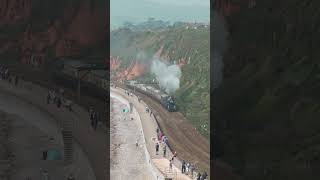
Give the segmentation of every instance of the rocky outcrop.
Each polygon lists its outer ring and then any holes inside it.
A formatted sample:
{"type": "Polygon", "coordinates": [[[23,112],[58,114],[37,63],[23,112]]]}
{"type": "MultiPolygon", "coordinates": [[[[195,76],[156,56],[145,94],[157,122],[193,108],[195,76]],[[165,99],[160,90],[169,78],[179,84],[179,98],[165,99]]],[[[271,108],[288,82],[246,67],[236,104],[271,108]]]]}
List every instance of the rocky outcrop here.
{"type": "Polygon", "coordinates": [[[2,27],[6,25],[12,25],[26,23],[29,18],[31,14],[32,4],[32,0],[2,0],[0,3],[0,27],[2,27]]]}

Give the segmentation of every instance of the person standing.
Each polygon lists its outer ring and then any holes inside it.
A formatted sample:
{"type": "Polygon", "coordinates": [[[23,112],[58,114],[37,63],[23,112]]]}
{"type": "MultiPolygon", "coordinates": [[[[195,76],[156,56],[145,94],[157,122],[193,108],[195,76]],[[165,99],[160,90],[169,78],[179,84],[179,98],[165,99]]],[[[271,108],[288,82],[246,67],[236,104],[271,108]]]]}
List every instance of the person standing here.
{"type": "Polygon", "coordinates": [[[164,145],[163,150],[163,157],[166,157],[166,145],[164,145]]]}
{"type": "Polygon", "coordinates": [[[93,119],[93,115],[94,111],[93,112],[93,107],[91,106],[89,110],[89,119],[92,124],[93,119]]]}
{"type": "Polygon", "coordinates": [[[42,180],[49,180],[48,170],[47,172],[47,170],[43,170],[43,172],[41,168],[40,170],[42,171],[42,180]]]}
{"type": "Polygon", "coordinates": [[[156,147],[156,155],[158,155],[159,149],[159,143],[157,141],[156,145],[155,149],[156,147]]]}
{"type": "Polygon", "coordinates": [[[62,104],[61,99],[60,97],[59,97],[57,97],[57,107],[60,108],[61,106],[61,102],[62,104]]]}
{"type": "Polygon", "coordinates": [[[51,98],[50,91],[49,91],[46,98],[47,102],[47,104],[50,104],[51,98]]]}
{"type": "Polygon", "coordinates": [[[95,112],[94,120],[94,124],[93,125],[95,126],[93,127],[96,132],[98,121],[98,112],[95,112]]]}
{"type": "Polygon", "coordinates": [[[91,127],[94,128],[94,123],[96,115],[96,113],[97,112],[93,111],[91,117],[91,127]]]}
{"type": "Polygon", "coordinates": [[[190,167],[191,176],[193,177],[194,170],[195,168],[193,164],[191,164],[190,167]]]}
{"type": "Polygon", "coordinates": [[[187,175],[188,173],[189,175],[190,169],[190,163],[188,163],[190,162],[186,163],[186,169],[185,167],[186,171],[185,169],[187,175]]]}
{"type": "Polygon", "coordinates": [[[9,74],[9,70],[10,69],[6,68],[4,74],[4,79],[7,80],[9,74]]]}
{"type": "Polygon", "coordinates": [[[201,173],[199,172],[197,176],[197,180],[201,180],[201,173]]]}
{"type": "Polygon", "coordinates": [[[208,173],[204,172],[201,177],[201,180],[205,180],[207,178],[207,174],[208,173]]]}
{"type": "Polygon", "coordinates": [[[163,133],[160,131],[159,135],[158,140],[161,141],[163,136],[163,133]]]}
{"type": "Polygon", "coordinates": [[[165,137],[164,142],[167,146],[169,146],[168,141],[168,137],[165,137]]]}
{"type": "Polygon", "coordinates": [[[15,86],[19,85],[18,84],[19,78],[17,74],[15,77],[15,86]]]}
{"type": "Polygon", "coordinates": [[[184,160],[182,162],[181,172],[184,174],[186,169],[186,164],[184,160]]]}

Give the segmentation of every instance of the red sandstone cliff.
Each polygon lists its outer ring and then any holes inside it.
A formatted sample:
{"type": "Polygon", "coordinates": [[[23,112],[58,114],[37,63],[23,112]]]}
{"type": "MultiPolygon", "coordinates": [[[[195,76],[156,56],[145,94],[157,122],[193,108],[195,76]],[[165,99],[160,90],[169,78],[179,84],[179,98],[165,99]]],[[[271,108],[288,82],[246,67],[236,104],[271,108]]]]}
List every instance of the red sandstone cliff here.
{"type": "Polygon", "coordinates": [[[47,0],[2,0],[0,3],[0,28],[5,29],[0,34],[0,56],[6,55],[14,49],[18,49],[15,55],[17,59],[24,63],[41,64],[51,58],[63,56],[89,56],[93,54],[93,48],[95,53],[106,55],[107,36],[109,29],[107,26],[109,19],[107,16],[107,2],[100,0],[81,0],[77,1],[65,0],[59,0],[55,1],[47,0]]]}

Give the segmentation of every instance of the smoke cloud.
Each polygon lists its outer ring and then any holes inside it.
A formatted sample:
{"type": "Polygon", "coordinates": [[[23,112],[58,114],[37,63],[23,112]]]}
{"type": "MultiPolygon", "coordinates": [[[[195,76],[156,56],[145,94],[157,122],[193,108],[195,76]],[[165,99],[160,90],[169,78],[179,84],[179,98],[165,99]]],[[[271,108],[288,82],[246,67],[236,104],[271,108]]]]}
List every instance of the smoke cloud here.
{"type": "Polygon", "coordinates": [[[227,39],[228,33],[225,26],[225,21],[222,15],[221,15],[216,12],[214,13],[213,22],[213,40],[212,44],[213,48],[213,62],[212,79],[213,90],[219,87],[223,79],[223,65],[224,67],[223,60],[223,56],[225,51],[227,47],[227,39]]]}
{"type": "Polygon", "coordinates": [[[179,90],[180,84],[181,70],[179,66],[174,64],[175,65],[168,65],[163,62],[159,59],[158,58],[154,58],[152,62],[151,68],[151,72],[156,75],[156,78],[159,83],[160,88],[164,89],[166,93],[170,94],[174,93],[178,88],[179,90]]]}

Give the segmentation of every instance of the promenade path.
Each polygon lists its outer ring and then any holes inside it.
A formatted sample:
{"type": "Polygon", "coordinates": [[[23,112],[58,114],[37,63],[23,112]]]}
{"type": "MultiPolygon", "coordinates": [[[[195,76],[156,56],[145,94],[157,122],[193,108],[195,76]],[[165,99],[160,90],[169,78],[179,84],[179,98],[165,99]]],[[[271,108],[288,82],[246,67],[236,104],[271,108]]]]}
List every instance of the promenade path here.
{"type": "Polygon", "coordinates": [[[125,179],[140,180],[150,180],[155,179],[152,175],[152,169],[148,166],[148,162],[146,158],[143,146],[144,146],[142,139],[143,138],[141,126],[139,126],[138,118],[136,118],[136,111],[132,114],[121,111],[125,108],[128,108],[128,106],[120,101],[116,98],[111,98],[110,110],[111,114],[110,121],[110,158],[111,162],[110,167],[110,179],[119,180],[125,179]],[[131,120],[131,117],[134,117],[134,120],[131,120]],[[138,140],[138,146],[135,145],[138,140]]]}
{"type": "Polygon", "coordinates": [[[191,177],[181,173],[181,163],[179,159],[175,157],[172,170],[170,170],[169,165],[169,160],[172,156],[172,152],[168,148],[166,157],[163,157],[162,150],[163,145],[160,142],[160,151],[157,156],[155,150],[155,145],[157,141],[157,137],[156,130],[158,127],[155,119],[149,113],[145,112],[145,107],[147,106],[143,101],[139,102],[137,97],[135,95],[131,96],[126,95],[124,90],[119,88],[115,88],[111,87],[110,89],[111,93],[114,93],[121,96],[121,97],[126,99],[130,103],[132,103],[134,108],[137,112],[139,116],[134,118],[139,118],[141,122],[143,131],[145,138],[146,146],[152,160],[152,162],[158,170],[162,173],[164,177],[168,177],[177,180],[191,180],[191,177]]]}

